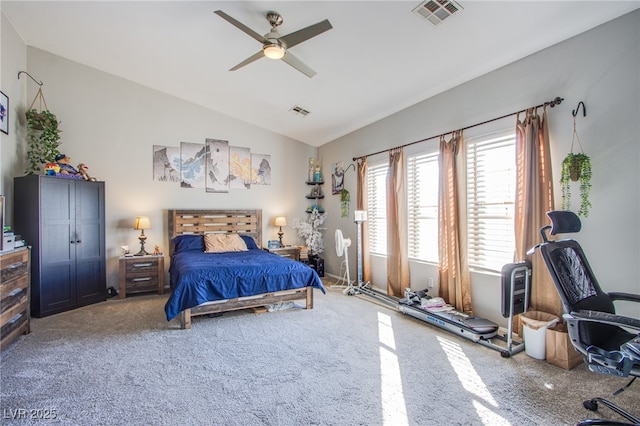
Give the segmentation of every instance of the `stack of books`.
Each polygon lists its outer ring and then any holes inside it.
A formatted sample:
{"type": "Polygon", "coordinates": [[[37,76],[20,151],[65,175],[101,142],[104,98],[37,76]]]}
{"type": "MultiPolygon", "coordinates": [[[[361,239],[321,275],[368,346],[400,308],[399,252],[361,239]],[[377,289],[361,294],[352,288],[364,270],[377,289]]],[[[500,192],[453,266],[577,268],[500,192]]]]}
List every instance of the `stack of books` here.
{"type": "Polygon", "coordinates": [[[302,262],[308,261],[308,248],[305,246],[300,246],[299,249],[299,257],[300,261],[304,261],[302,262]]]}

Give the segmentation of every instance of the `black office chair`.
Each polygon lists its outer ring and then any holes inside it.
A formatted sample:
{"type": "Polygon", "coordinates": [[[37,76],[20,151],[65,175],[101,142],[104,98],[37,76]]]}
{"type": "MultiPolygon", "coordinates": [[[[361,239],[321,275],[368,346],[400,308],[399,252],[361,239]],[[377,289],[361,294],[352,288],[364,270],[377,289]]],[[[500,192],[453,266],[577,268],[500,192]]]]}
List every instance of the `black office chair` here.
{"type": "MultiPolygon", "coordinates": [[[[615,396],[628,387],[640,374],[640,319],[616,315],[613,301],[619,300],[640,302],[640,295],[615,292],[606,293],[602,291],[595,277],[580,245],[575,240],[569,239],[554,241],[547,238],[547,230],[551,235],[580,232],[581,222],[577,215],[570,211],[552,211],[547,213],[552,224],[541,228],[543,242],[529,251],[530,254],[539,249],[562,300],[570,339],[576,350],[583,354],[590,370],[599,373],[632,378],[628,384],[614,393],[615,396]]],[[[599,403],[608,407],[632,423],[628,423],[599,419],[585,420],[578,425],[640,425],[640,419],[613,403],[603,398],[594,398],[583,402],[584,407],[593,411],[597,410],[599,403]]]]}

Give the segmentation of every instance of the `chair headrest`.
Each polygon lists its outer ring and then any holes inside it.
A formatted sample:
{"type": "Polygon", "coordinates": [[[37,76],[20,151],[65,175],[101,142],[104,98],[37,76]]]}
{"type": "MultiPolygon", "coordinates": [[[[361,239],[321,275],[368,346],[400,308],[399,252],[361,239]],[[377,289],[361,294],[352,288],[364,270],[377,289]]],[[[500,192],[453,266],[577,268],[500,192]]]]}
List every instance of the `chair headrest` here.
{"type": "Polygon", "coordinates": [[[566,211],[550,211],[546,213],[552,222],[550,234],[554,235],[562,233],[573,233],[581,231],[581,222],[578,216],[572,211],[564,210],[566,211]]]}

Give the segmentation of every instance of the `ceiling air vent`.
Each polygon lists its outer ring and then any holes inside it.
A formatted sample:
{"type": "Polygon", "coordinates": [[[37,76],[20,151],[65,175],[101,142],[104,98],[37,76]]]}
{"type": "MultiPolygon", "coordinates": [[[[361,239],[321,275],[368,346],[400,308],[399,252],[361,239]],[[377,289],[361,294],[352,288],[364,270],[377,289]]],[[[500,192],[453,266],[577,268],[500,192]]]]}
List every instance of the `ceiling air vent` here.
{"type": "Polygon", "coordinates": [[[298,106],[293,106],[289,111],[300,116],[305,117],[311,112],[307,110],[298,106]]]}
{"type": "Polygon", "coordinates": [[[447,18],[463,9],[459,4],[451,0],[428,0],[421,3],[415,8],[414,7],[413,12],[435,25],[439,24],[447,18]]]}

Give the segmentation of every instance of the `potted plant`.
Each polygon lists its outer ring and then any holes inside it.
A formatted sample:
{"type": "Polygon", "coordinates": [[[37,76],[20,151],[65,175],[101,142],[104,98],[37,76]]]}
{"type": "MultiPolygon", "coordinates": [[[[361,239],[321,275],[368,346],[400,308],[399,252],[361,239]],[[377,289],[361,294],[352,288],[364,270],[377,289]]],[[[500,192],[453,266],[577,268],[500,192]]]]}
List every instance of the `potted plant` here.
{"type": "Polygon", "coordinates": [[[340,193],[341,209],[341,218],[345,218],[349,216],[349,211],[350,195],[349,191],[343,188],[340,193]]]}
{"type": "Polygon", "coordinates": [[[569,209],[571,202],[571,182],[579,182],[581,203],[577,214],[581,216],[588,217],[589,209],[591,208],[590,195],[592,173],[590,157],[583,153],[575,153],[571,152],[565,158],[562,163],[561,178],[560,182],[562,190],[562,209],[569,209]]]}
{"type": "Polygon", "coordinates": [[[25,173],[32,174],[40,170],[40,166],[47,163],[54,163],[56,155],[60,153],[58,149],[60,145],[60,135],[59,123],[56,116],[48,110],[39,111],[35,109],[31,109],[26,112],[27,124],[27,143],[28,141],[27,156],[28,167],[25,173]]]}

